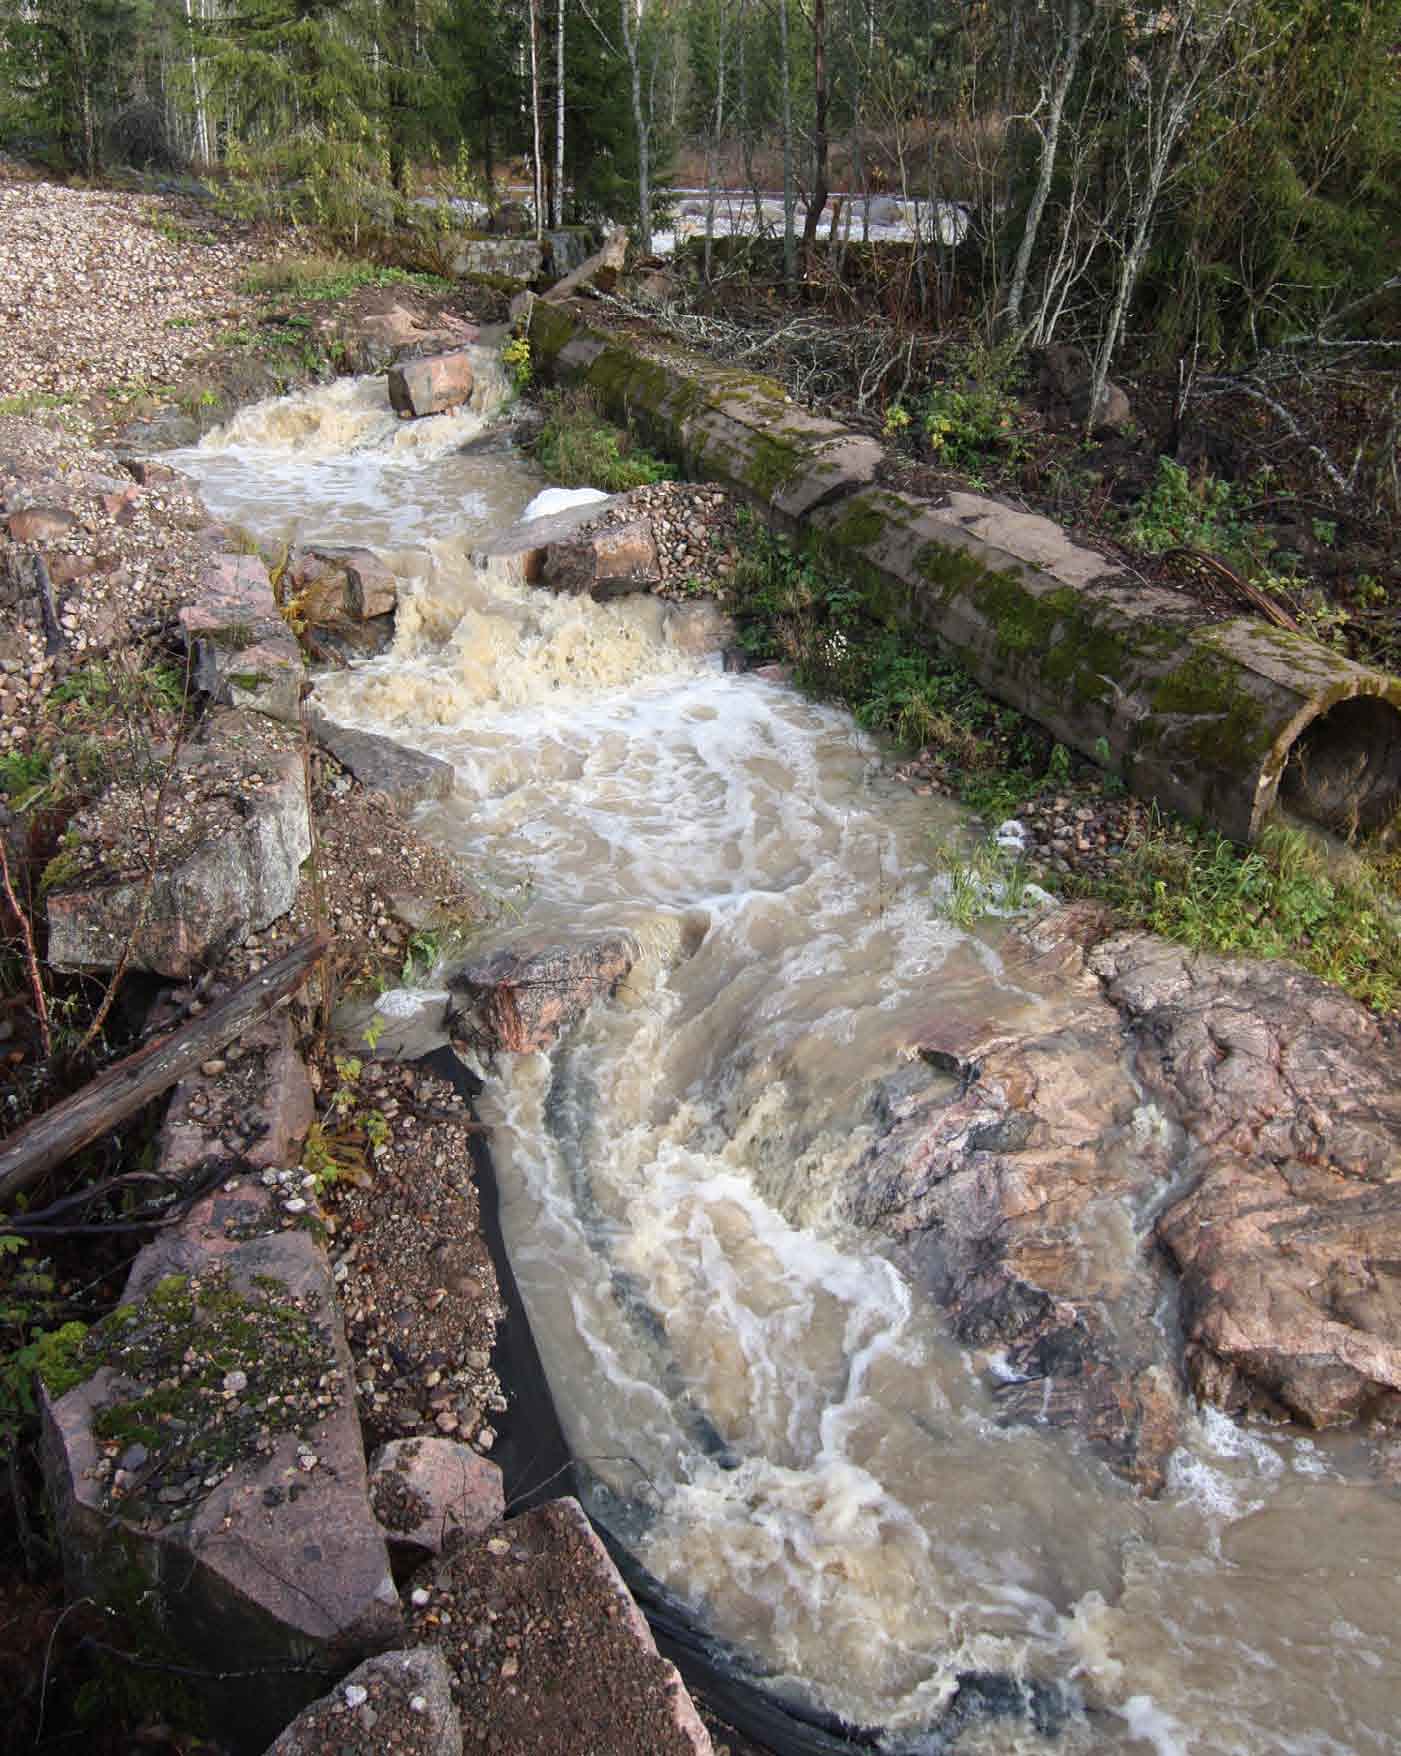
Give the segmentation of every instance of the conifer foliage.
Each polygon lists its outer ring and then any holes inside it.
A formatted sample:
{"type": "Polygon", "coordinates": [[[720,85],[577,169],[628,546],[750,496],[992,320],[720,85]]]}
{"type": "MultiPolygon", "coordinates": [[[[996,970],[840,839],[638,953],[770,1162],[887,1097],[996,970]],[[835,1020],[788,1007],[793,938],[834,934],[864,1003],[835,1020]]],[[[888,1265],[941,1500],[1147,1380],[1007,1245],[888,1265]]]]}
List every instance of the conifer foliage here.
{"type": "Polygon", "coordinates": [[[879,202],[919,203],[910,288],[922,322],[974,316],[989,341],[1042,345],[1070,336],[1088,344],[1101,373],[1129,334],[1160,351],[1230,368],[1271,348],[1335,332],[1396,338],[1401,288],[1395,265],[1401,221],[1401,0],[989,0],[972,7],[945,0],[0,0],[0,145],[89,176],[116,165],[237,177],[250,198],[346,232],[396,213],[396,203],[432,187],[498,202],[506,184],[531,190],[536,224],[624,217],[643,246],[666,222],[670,173],[679,152],[712,193],[703,213],[707,277],[720,188],[781,234],[789,289],[825,273],[818,228],[837,212],[843,239],[866,240],[879,202]]]}

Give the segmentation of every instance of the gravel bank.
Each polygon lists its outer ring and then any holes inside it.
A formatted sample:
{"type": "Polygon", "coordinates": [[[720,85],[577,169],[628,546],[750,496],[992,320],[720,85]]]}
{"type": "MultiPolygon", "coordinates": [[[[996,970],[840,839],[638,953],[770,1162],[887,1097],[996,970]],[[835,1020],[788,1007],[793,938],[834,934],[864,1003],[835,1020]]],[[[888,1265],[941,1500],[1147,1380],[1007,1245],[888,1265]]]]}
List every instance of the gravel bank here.
{"type": "Polygon", "coordinates": [[[83,399],[158,383],[178,375],[224,326],[236,325],[254,309],[254,299],[235,290],[261,250],[246,227],[219,219],[209,205],[193,199],[74,189],[51,183],[8,180],[0,163],[0,397],[30,394],[83,399]]]}

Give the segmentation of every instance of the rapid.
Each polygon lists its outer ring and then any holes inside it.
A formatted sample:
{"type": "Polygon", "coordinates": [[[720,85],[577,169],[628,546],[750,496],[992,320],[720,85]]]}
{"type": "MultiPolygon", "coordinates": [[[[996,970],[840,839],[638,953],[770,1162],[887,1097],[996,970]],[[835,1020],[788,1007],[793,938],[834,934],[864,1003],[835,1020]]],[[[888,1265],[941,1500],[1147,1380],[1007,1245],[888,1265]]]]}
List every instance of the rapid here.
{"type": "MultiPolygon", "coordinates": [[[[1144,1500],[1066,1432],[998,1423],[994,1361],[965,1349],[884,1240],[844,1220],[841,1192],[893,1093],[945,1077],[910,1055],[916,1031],[950,997],[976,990],[1013,1032],[1055,1006],[1003,964],[1004,921],[960,931],[940,908],[940,849],[967,833],[960,811],[893,782],[879,749],[846,715],[768,679],[723,673],[704,605],[557,598],[472,562],[473,548],[519,515],[543,483],[491,417],[504,389],[484,349],[475,408],[406,424],[389,413],[382,380],[350,381],[254,408],[172,461],[196,478],[213,513],[265,538],[372,546],[400,578],[400,607],[392,652],[318,680],[320,710],[450,761],[457,777],[450,799],[422,808],[421,826],[505,902],[491,939],[627,928],[643,952],[625,986],[550,1054],[500,1058],[480,1102],[496,1160],[508,1246],[570,1445],[592,1475],[592,1508],[708,1626],[765,1671],[768,1688],[887,1732],[893,1749],[1328,1755],[1398,1749],[1401,1495],[1376,1480],[1359,1442],[1196,1415],[1159,1501],[1144,1500]],[[968,1671],[1044,1683],[1056,1709],[975,1718],[948,1743],[927,1734],[968,1671]]],[[[1152,1213],[1125,1206],[1113,1217],[1122,1248],[1149,1255],[1152,1213]]],[[[1175,1320],[1165,1280],[1160,1321],[1175,1320]]]]}

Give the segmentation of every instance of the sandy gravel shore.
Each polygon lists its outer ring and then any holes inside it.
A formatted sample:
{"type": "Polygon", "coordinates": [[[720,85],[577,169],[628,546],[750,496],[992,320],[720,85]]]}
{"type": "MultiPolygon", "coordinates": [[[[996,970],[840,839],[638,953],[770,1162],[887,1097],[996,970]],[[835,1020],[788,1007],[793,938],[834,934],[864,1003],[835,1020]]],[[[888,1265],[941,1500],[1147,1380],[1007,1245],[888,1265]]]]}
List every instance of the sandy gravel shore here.
{"type": "Polygon", "coordinates": [[[160,383],[174,376],[225,327],[234,326],[253,308],[253,300],[236,290],[260,251],[245,228],[219,218],[208,203],[185,197],[74,189],[50,183],[20,180],[0,163],[0,398],[32,393],[81,398],[160,383]]]}

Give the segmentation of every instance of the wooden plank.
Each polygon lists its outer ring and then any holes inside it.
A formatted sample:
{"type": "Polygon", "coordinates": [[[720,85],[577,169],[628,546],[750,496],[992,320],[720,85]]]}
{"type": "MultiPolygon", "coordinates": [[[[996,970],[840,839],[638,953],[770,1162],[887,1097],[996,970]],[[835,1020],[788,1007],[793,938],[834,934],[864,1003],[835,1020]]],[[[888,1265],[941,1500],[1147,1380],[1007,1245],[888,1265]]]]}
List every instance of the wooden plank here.
{"type": "Polygon", "coordinates": [[[257,972],[207,1010],[148,1043],[101,1074],[85,1088],[57,1104],[0,1143],[0,1207],[130,1115],[212,1055],[302,986],[330,943],[328,934],[316,933],[303,940],[280,959],[257,972]]]}

